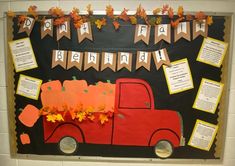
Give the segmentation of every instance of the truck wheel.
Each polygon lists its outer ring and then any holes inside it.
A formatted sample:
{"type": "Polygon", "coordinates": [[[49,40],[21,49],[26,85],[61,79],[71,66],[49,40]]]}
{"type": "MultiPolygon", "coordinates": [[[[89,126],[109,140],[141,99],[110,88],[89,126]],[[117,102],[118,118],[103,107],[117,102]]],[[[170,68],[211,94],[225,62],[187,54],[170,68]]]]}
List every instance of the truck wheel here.
{"type": "Polygon", "coordinates": [[[169,141],[165,140],[161,140],[155,145],[154,150],[155,154],[160,158],[167,158],[171,156],[173,152],[173,147],[171,143],[169,141]]]}
{"type": "Polygon", "coordinates": [[[76,152],[78,148],[78,144],[76,140],[72,137],[67,136],[65,137],[64,137],[60,140],[58,145],[60,150],[63,154],[67,154],[68,155],[72,154],[76,152]]]}

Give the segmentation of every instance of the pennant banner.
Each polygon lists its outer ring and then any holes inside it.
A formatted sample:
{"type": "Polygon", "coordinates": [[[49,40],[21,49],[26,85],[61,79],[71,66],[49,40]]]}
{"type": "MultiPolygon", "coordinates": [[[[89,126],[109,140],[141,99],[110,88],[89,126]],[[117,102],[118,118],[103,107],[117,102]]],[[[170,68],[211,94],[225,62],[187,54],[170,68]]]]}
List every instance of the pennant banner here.
{"type": "Polygon", "coordinates": [[[130,71],[131,71],[132,67],[132,54],[127,52],[118,52],[118,58],[117,67],[117,71],[118,71],[125,67],[127,69],[130,71]]]}
{"type": "Polygon", "coordinates": [[[136,65],[136,69],[138,69],[143,66],[145,68],[149,71],[150,71],[151,54],[150,52],[149,52],[139,51],[137,52],[136,65]]]}
{"type": "Polygon", "coordinates": [[[191,40],[190,37],[190,22],[180,22],[176,28],[174,30],[175,40],[174,40],[175,42],[179,40],[181,38],[183,38],[189,41],[191,40]]]}
{"type": "Polygon", "coordinates": [[[166,41],[167,43],[171,43],[171,25],[169,24],[159,24],[161,25],[156,25],[155,28],[155,37],[154,44],[155,44],[162,40],[166,41]]]}
{"type": "Polygon", "coordinates": [[[58,65],[62,66],[65,70],[66,69],[67,57],[67,51],[61,50],[53,50],[52,59],[52,68],[56,67],[58,65]]]}
{"type": "Polygon", "coordinates": [[[109,68],[113,70],[114,71],[116,71],[116,53],[103,52],[102,54],[101,67],[101,71],[102,71],[107,68],[109,68]]]}
{"type": "Polygon", "coordinates": [[[30,17],[27,17],[24,22],[24,23],[20,25],[20,28],[18,33],[26,32],[29,37],[31,33],[34,26],[35,21],[36,20],[30,17]]]}
{"type": "Polygon", "coordinates": [[[163,64],[164,64],[168,66],[170,66],[170,62],[167,51],[164,47],[164,49],[161,49],[153,52],[153,56],[157,71],[163,64]]]}
{"type": "Polygon", "coordinates": [[[141,40],[145,42],[148,46],[149,43],[150,33],[151,26],[150,25],[138,24],[136,25],[135,34],[134,43],[135,43],[141,40]]]}
{"type": "Polygon", "coordinates": [[[68,56],[67,69],[69,69],[73,67],[75,67],[79,69],[79,70],[83,70],[82,69],[83,53],[81,52],[69,51],[68,54],[68,56]]]}
{"type": "Polygon", "coordinates": [[[85,22],[87,23],[83,23],[80,28],[77,29],[79,43],[83,41],[83,40],[87,38],[88,39],[92,41],[93,41],[92,35],[91,26],[90,22],[85,22]]]}
{"type": "Polygon", "coordinates": [[[208,25],[206,24],[206,20],[204,20],[201,22],[195,21],[194,19],[193,24],[193,39],[194,39],[200,35],[205,36],[203,37],[207,37],[208,31],[208,25]]]}
{"type": "Polygon", "coordinates": [[[84,59],[85,57],[84,66],[84,70],[86,70],[92,67],[96,70],[99,71],[99,53],[93,52],[85,52],[85,56],[84,59]]]}
{"type": "Polygon", "coordinates": [[[42,39],[47,35],[48,35],[52,37],[53,37],[53,19],[47,19],[43,22],[45,23],[41,25],[41,39],[42,39]]]}
{"type": "Polygon", "coordinates": [[[70,27],[70,21],[68,18],[65,22],[57,27],[57,42],[59,40],[64,36],[68,38],[69,40],[71,38],[70,27]]]}

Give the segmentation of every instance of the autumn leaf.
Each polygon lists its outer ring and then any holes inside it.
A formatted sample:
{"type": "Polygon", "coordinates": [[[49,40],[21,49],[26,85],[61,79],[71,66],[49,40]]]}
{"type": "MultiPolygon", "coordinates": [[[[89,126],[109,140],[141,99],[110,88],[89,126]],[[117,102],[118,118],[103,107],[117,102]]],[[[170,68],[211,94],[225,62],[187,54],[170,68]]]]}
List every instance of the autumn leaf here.
{"type": "Polygon", "coordinates": [[[157,17],[156,20],[156,24],[158,25],[162,23],[162,17],[157,17]]]}
{"type": "Polygon", "coordinates": [[[93,11],[91,7],[91,4],[88,4],[86,8],[88,13],[88,17],[89,16],[93,15],[93,11]]]}
{"type": "Polygon", "coordinates": [[[130,16],[129,18],[132,25],[138,24],[137,23],[137,18],[134,16],[130,16]]]}
{"type": "Polygon", "coordinates": [[[59,121],[64,121],[64,120],[61,114],[57,114],[56,116],[56,120],[59,121]]]}
{"type": "Polygon", "coordinates": [[[153,15],[157,15],[161,12],[161,8],[157,8],[153,10],[153,15]]]}
{"type": "Polygon", "coordinates": [[[63,17],[64,15],[64,13],[62,9],[58,7],[53,7],[49,9],[48,13],[53,17],[63,17]]]}
{"type": "Polygon", "coordinates": [[[165,4],[167,5],[163,5],[162,10],[162,14],[164,14],[168,11],[169,5],[165,4]]]}
{"type": "Polygon", "coordinates": [[[168,14],[169,18],[173,19],[174,15],[173,8],[170,7],[168,10],[168,14]]]}
{"type": "Polygon", "coordinates": [[[178,9],[177,15],[180,17],[183,17],[184,11],[183,6],[179,6],[178,9]]]}
{"type": "Polygon", "coordinates": [[[120,26],[119,22],[117,21],[113,21],[113,23],[115,30],[118,30],[120,26]]]}
{"type": "Polygon", "coordinates": [[[56,121],[56,115],[52,114],[50,114],[45,117],[47,117],[47,121],[50,122],[51,122],[55,123],[56,121]]]}
{"type": "Polygon", "coordinates": [[[16,14],[12,11],[10,9],[7,13],[7,16],[10,17],[15,17],[16,14]]]}
{"type": "Polygon", "coordinates": [[[171,20],[171,26],[174,28],[176,28],[180,22],[181,21],[185,18],[183,17],[181,17],[175,20],[176,21],[171,20]]]}
{"type": "Polygon", "coordinates": [[[94,108],[92,106],[88,106],[86,109],[86,112],[87,114],[92,113],[94,112],[94,108]]]}
{"type": "Polygon", "coordinates": [[[208,16],[206,21],[209,26],[213,24],[213,20],[212,16],[208,16]]]}
{"type": "Polygon", "coordinates": [[[203,21],[206,17],[205,13],[201,11],[200,11],[196,13],[195,16],[196,21],[201,22],[202,22],[202,19],[203,21]]]}
{"type": "Polygon", "coordinates": [[[83,23],[83,20],[81,19],[79,20],[74,22],[74,27],[76,28],[80,28],[83,23]]]}
{"type": "Polygon", "coordinates": [[[63,17],[59,18],[58,18],[54,20],[54,25],[58,26],[63,24],[65,22],[65,18],[63,17]]]}
{"type": "Polygon", "coordinates": [[[112,6],[111,5],[107,5],[109,6],[106,6],[106,15],[111,18],[115,17],[114,16],[114,10],[112,6]]]}
{"type": "Polygon", "coordinates": [[[193,20],[193,16],[191,14],[187,14],[186,17],[187,22],[188,21],[193,20]]]}
{"type": "Polygon", "coordinates": [[[25,23],[24,22],[27,18],[27,16],[25,15],[20,15],[18,18],[18,23],[23,24],[21,23],[25,23]]]}
{"type": "Polygon", "coordinates": [[[104,18],[100,19],[102,20],[98,19],[96,20],[95,23],[98,29],[101,29],[102,27],[102,26],[106,25],[106,19],[104,18]]]}
{"type": "Polygon", "coordinates": [[[127,16],[128,9],[125,9],[125,7],[119,16],[119,18],[123,20],[124,21],[128,21],[129,19],[128,14],[127,16]]]}
{"type": "Polygon", "coordinates": [[[77,119],[78,117],[78,121],[81,122],[86,119],[86,113],[84,112],[78,112],[76,116],[77,119]]]}
{"type": "Polygon", "coordinates": [[[33,6],[35,5],[31,6],[28,8],[28,13],[34,17],[36,20],[38,18],[37,7],[38,6],[33,6]]]}
{"type": "Polygon", "coordinates": [[[140,4],[137,9],[136,12],[136,16],[138,16],[143,19],[146,19],[147,17],[147,15],[145,9],[140,5],[142,4],[140,4]]]}
{"type": "Polygon", "coordinates": [[[106,122],[108,122],[108,118],[106,114],[100,114],[99,118],[100,122],[102,125],[106,122]]]}
{"type": "Polygon", "coordinates": [[[90,115],[86,117],[88,118],[88,119],[92,121],[94,121],[95,117],[94,115],[90,115]]]}

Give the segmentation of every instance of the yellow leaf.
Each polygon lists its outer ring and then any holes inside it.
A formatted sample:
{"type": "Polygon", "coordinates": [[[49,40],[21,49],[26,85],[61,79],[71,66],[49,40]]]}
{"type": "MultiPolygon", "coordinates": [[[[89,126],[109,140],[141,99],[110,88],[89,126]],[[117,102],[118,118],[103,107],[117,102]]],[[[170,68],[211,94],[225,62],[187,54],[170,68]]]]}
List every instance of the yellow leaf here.
{"type": "Polygon", "coordinates": [[[183,17],[184,11],[183,7],[181,6],[178,7],[178,12],[177,13],[179,17],[183,17]]]}
{"type": "Polygon", "coordinates": [[[206,21],[208,25],[209,25],[213,24],[213,20],[212,16],[208,16],[207,19],[207,21],[206,21]]]}
{"type": "Polygon", "coordinates": [[[78,121],[81,122],[86,119],[86,113],[84,112],[79,112],[78,114],[77,112],[76,118],[78,118],[78,121]]]}
{"type": "Polygon", "coordinates": [[[103,123],[108,122],[108,118],[107,115],[103,114],[100,114],[99,119],[101,124],[105,124],[103,123]]]}
{"type": "Polygon", "coordinates": [[[94,112],[94,108],[91,106],[89,106],[86,110],[87,115],[88,114],[94,112]]]}
{"type": "Polygon", "coordinates": [[[111,5],[107,5],[109,6],[106,6],[106,15],[111,18],[115,17],[114,16],[114,10],[112,6],[111,5]]]}
{"type": "Polygon", "coordinates": [[[95,23],[98,29],[101,29],[102,27],[102,21],[98,19],[95,21],[95,23]]]}
{"type": "Polygon", "coordinates": [[[137,18],[135,16],[131,16],[129,17],[131,24],[135,25],[133,24],[137,24],[137,18]]]}
{"type": "Polygon", "coordinates": [[[50,114],[45,117],[47,117],[47,121],[55,123],[56,119],[56,115],[52,114],[50,114]]]}
{"type": "Polygon", "coordinates": [[[158,24],[156,25],[161,24],[162,20],[162,17],[157,17],[156,20],[156,24],[158,24]]]}
{"type": "Polygon", "coordinates": [[[61,114],[57,114],[56,116],[56,120],[59,121],[64,121],[64,120],[61,114]]]}
{"type": "Polygon", "coordinates": [[[153,10],[153,14],[156,15],[157,15],[161,12],[161,8],[157,8],[153,10]]]}

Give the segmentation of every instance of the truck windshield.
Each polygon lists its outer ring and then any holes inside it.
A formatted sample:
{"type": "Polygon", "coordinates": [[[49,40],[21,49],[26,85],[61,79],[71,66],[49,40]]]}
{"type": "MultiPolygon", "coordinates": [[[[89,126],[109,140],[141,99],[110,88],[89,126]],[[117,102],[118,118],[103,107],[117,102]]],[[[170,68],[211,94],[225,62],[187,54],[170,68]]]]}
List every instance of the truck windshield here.
{"type": "Polygon", "coordinates": [[[119,101],[119,108],[134,109],[150,109],[151,107],[151,98],[149,92],[147,88],[144,84],[140,83],[135,83],[129,82],[131,83],[122,83],[120,84],[119,101]]]}

